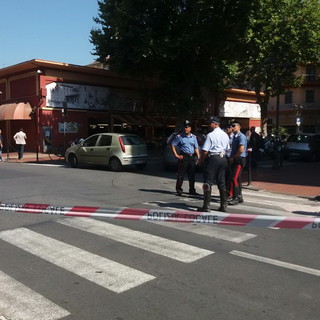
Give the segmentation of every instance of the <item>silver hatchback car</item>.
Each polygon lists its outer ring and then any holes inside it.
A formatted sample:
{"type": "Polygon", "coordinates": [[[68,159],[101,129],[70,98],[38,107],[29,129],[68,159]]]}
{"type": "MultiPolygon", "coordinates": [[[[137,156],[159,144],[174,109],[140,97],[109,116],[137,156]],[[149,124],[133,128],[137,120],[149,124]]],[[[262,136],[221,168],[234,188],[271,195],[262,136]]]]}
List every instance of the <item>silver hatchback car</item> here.
{"type": "Polygon", "coordinates": [[[132,134],[104,133],[93,135],[84,140],[79,144],[72,146],[66,150],[66,161],[68,161],[72,167],[76,167],[80,164],[107,165],[113,171],[122,171],[123,166],[134,165],[138,168],[141,169],[145,167],[147,163],[148,156],[146,144],[139,136],[132,134]]]}

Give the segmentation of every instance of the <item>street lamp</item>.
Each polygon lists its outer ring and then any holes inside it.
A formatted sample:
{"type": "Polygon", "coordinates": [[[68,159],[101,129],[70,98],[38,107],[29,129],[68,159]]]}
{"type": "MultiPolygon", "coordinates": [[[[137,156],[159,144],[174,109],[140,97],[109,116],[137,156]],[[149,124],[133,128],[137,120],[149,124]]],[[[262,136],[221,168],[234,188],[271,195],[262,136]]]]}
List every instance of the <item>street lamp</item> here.
{"type": "Polygon", "coordinates": [[[296,111],[296,133],[299,133],[300,132],[300,128],[302,121],[301,117],[303,108],[303,106],[299,104],[294,104],[293,106],[296,111]]]}

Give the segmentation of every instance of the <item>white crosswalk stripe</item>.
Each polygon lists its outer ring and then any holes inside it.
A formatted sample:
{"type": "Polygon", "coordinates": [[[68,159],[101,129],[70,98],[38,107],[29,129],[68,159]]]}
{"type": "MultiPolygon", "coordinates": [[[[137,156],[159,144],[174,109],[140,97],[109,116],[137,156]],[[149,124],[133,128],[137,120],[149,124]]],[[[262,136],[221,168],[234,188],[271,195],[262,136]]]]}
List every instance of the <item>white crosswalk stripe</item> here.
{"type": "Polygon", "coordinates": [[[88,252],[54,239],[45,236],[24,228],[21,228],[13,230],[5,231],[0,232],[0,239],[8,242],[18,247],[60,267],[110,290],[117,293],[123,292],[149,281],[154,279],[155,277],[113,261],[88,252]]]}
{"type": "Polygon", "coordinates": [[[61,308],[47,299],[1,271],[0,272],[0,319],[29,320],[54,320],[62,318],[70,314],[69,312],[61,308]]]}
{"type": "Polygon", "coordinates": [[[248,253],[235,250],[231,250],[230,254],[249,259],[281,267],[301,272],[309,274],[316,276],[320,276],[320,270],[309,268],[302,266],[281,261],[264,257],[248,253]]]}
{"type": "MultiPolygon", "coordinates": [[[[82,249],[25,228],[19,228],[0,232],[0,239],[52,264],[118,294],[134,288],[155,279],[152,275],[86,251],[82,249]]],[[[191,263],[213,254],[213,251],[139,231],[98,220],[87,218],[73,217],[60,219],[55,222],[70,228],[73,228],[144,250],[153,254],[185,263],[191,263]]],[[[35,320],[57,320],[69,315],[69,311],[65,310],[33,290],[0,271],[0,319],[35,320]]],[[[170,228],[237,243],[252,239],[257,235],[223,228],[201,225],[163,222],[158,224],[166,228],[170,228]]]]}
{"type": "Polygon", "coordinates": [[[210,237],[227,241],[236,243],[240,243],[254,238],[257,236],[255,234],[247,233],[239,231],[236,231],[219,227],[215,227],[211,226],[196,224],[185,224],[170,222],[157,222],[149,221],[152,223],[163,225],[167,227],[175,229],[193,233],[210,237]]]}
{"type": "Polygon", "coordinates": [[[101,236],[117,241],[139,248],[180,261],[187,263],[193,262],[204,257],[214,253],[214,252],[193,246],[146,233],[133,230],[101,221],[88,218],[71,218],[58,221],[59,223],[101,236]]]}

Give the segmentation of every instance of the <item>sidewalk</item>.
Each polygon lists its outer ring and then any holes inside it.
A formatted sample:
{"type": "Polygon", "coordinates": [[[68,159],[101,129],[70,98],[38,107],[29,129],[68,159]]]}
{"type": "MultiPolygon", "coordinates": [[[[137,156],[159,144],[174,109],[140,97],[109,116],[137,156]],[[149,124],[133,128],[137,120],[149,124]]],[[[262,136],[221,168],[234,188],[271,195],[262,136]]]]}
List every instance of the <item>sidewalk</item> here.
{"type": "Polygon", "coordinates": [[[252,169],[252,174],[251,185],[247,187],[248,181],[248,171],[244,171],[242,175],[244,188],[251,188],[261,190],[266,190],[272,192],[295,195],[314,199],[320,201],[320,162],[305,162],[297,160],[296,161],[284,162],[282,167],[278,169],[273,169],[271,160],[267,165],[258,167],[257,169],[252,169]]]}
{"type": "Polygon", "coordinates": [[[37,158],[37,153],[28,152],[24,152],[23,157],[23,159],[18,160],[18,153],[16,152],[11,152],[13,153],[9,153],[9,159],[7,153],[2,153],[2,158],[4,162],[16,163],[37,162],[37,160],[42,163],[45,162],[50,162],[54,163],[59,160],[65,163],[65,159],[61,157],[59,157],[53,154],[50,154],[50,158],[48,154],[39,153],[37,158]]]}

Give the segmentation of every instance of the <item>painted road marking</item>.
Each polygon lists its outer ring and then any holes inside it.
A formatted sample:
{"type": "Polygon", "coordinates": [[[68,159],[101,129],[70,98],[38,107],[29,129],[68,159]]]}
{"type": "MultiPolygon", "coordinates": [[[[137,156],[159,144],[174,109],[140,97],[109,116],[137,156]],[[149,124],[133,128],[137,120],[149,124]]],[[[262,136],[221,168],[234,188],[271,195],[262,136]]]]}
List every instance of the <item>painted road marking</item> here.
{"type": "Polygon", "coordinates": [[[215,252],[164,238],[146,233],[115,225],[105,222],[88,218],[67,218],[56,222],[91,233],[117,241],[160,255],[176,260],[181,261],[186,263],[190,263],[209,255],[213,254],[215,252]]]}
{"type": "Polygon", "coordinates": [[[1,313],[0,319],[29,320],[54,320],[62,318],[70,314],[69,312],[61,308],[47,299],[1,271],[0,272],[0,315],[1,313]]]}
{"type": "Polygon", "coordinates": [[[255,255],[252,254],[234,250],[229,253],[240,257],[241,257],[269,264],[289,269],[301,272],[306,273],[317,276],[320,276],[320,270],[314,269],[293,264],[284,262],[277,260],[255,255]]]}
{"type": "Polygon", "coordinates": [[[88,252],[81,249],[24,228],[17,229],[0,232],[0,239],[8,242],[49,262],[110,290],[117,293],[121,293],[151,280],[155,279],[155,277],[137,270],[128,267],[108,259],[88,252]]]}
{"type": "MultiPolygon", "coordinates": [[[[161,222],[161,225],[172,228],[201,235],[223,240],[236,243],[240,243],[254,238],[258,235],[222,228],[204,225],[196,224],[185,224],[170,222],[161,222]]],[[[150,221],[151,223],[160,224],[160,222],[150,221]]]]}

